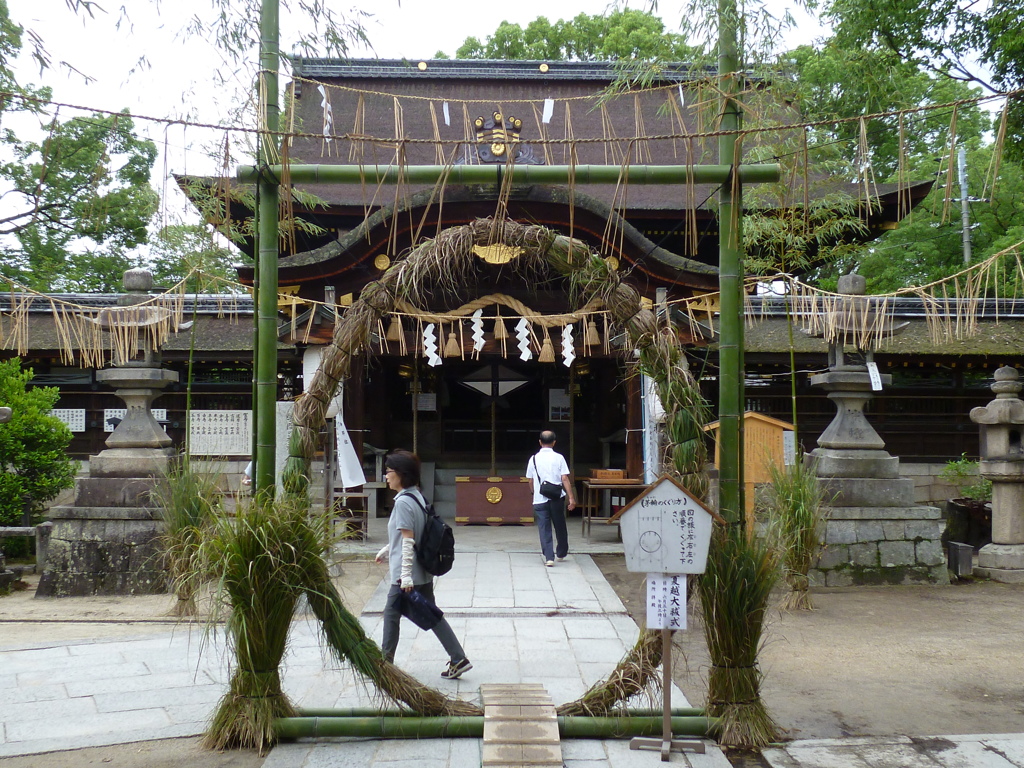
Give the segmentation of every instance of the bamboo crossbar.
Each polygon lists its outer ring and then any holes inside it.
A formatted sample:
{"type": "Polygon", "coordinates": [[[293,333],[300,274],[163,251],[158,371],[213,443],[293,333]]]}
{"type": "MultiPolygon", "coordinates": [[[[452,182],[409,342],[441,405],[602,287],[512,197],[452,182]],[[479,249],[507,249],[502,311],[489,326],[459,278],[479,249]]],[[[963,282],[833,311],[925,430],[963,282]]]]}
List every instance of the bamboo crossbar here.
{"type": "MultiPolygon", "coordinates": [[[[287,166],[288,179],[293,183],[433,183],[444,177],[447,183],[479,184],[484,183],[500,183],[510,175],[515,183],[615,184],[621,182],[644,185],[663,184],[722,184],[731,178],[733,165],[553,165],[549,166],[527,165],[377,165],[293,164],[287,166]]],[[[766,183],[779,181],[781,170],[779,164],[753,164],[736,166],[740,183],[766,183]]],[[[263,168],[244,164],[237,169],[237,180],[241,183],[255,183],[261,179],[261,170],[274,180],[280,181],[285,171],[284,165],[268,165],[263,168]]]]}

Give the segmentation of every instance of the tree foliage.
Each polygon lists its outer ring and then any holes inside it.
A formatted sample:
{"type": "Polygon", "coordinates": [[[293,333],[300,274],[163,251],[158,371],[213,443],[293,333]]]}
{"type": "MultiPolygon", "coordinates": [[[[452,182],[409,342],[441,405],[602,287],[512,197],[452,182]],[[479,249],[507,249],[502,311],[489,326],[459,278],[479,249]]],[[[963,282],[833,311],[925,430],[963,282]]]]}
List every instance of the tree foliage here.
{"type": "MultiPolygon", "coordinates": [[[[834,286],[837,276],[854,269],[867,277],[869,293],[884,293],[941,279],[965,268],[959,193],[959,186],[948,191],[940,183],[914,212],[900,223],[898,227],[857,252],[844,254],[831,269],[820,271],[818,276],[824,286],[834,286]]],[[[990,146],[967,153],[968,192],[970,196],[971,242],[971,263],[978,263],[1011,246],[1024,240],[1024,171],[1019,164],[1003,161],[994,188],[987,176],[995,149],[990,146]]],[[[1004,293],[1013,286],[1002,285],[1004,293]]]]}
{"type": "MultiPolygon", "coordinates": [[[[39,290],[118,291],[123,271],[136,265],[129,252],[147,241],[147,227],[158,206],[158,197],[149,182],[157,151],[153,142],[137,137],[132,119],[127,114],[75,116],[63,121],[53,117],[40,141],[22,140],[8,124],[0,136],[0,244],[0,273],[39,290]]],[[[12,95],[0,102],[0,118],[18,111],[40,112],[50,96],[49,90],[19,86],[11,65],[22,49],[24,30],[10,19],[7,4],[0,0],[0,88],[12,95]]],[[[35,57],[44,56],[36,40],[35,57]]],[[[90,11],[89,3],[78,2],[82,10],[90,11]]]]}
{"type": "MultiPolygon", "coordinates": [[[[1021,33],[1021,19],[1024,15],[1024,0],[994,0],[985,4],[972,0],[939,0],[935,3],[916,0],[825,0],[821,5],[822,17],[833,25],[835,44],[845,50],[889,51],[906,61],[951,79],[978,84],[992,91],[1014,91],[1024,86],[1024,37],[1021,33]]],[[[1024,134],[1024,105],[1017,97],[1008,103],[1010,130],[1018,139],[1024,134]]],[[[1009,145],[1010,151],[1019,152],[1021,148],[1014,142],[1009,145]]]]}
{"type": "Polygon", "coordinates": [[[150,185],[151,169],[156,157],[156,145],[135,135],[133,120],[126,115],[91,115],[52,123],[48,136],[42,142],[22,141],[8,135],[5,149],[14,157],[0,166],[0,175],[10,186],[0,220],[0,234],[9,236],[2,249],[3,274],[39,290],[117,291],[123,271],[135,265],[128,252],[147,241],[147,227],[158,207],[158,196],[150,185]]]}
{"type": "Polygon", "coordinates": [[[26,505],[35,516],[61,491],[72,486],[77,464],[67,457],[66,450],[72,438],[70,429],[50,413],[59,396],[58,388],[28,388],[33,375],[31,368],[22,370],[20,360],[16,358],[0,362],[0,405],[12,408],[12,419],[0,427],[0,525],[19,525],[26,505]]]}
{"type": "Polygon", "coordinates": [[[687,61],[693,56],[693,50],[681,35],[667,32],[661,19],[645,11],[627,8],[615,10],[606,15],[590,15],[582,13],[570,20],[559,20],[553,23],[545,17],[539,17],[524,27],[505,21],[482,41],[475,37],[468,37],[456,52],[456,59],[477,59],[612,61],[620,59],[640,59],[670,61],[687,61]]]}
{"type": "MultiPolygon", "coordinates": [[[[887,181],[898,173],[902,153],[904,167],[913,179],[927,178],[935,171],[934,156],[949,152],[950,128],[954,111],[953,107],[909,113],[901,117],[892,113],[933,105],[949,104],[978,96],[977,89],[939,74],[927,71],[887,50],[848,49],[830,40],[820,47],[802,46],[783,56],[783,66],[792,71],[798,108],[807,122],[836,122],[815,126],[809,137],[810,143],[820,148],[835,146],[835,152],[853,161],[859,147],[861,124],[849,118],[886,114],[867,120],[865,137],[875,178],[887,181]]],[[[977,149],[983,132],[989,128],[989,121],[976,104],[965,104],[956,108],[956,142],[977,149]]]]}
{"type": "Polygon", "coordinates": [[[206,225],[184,224],[170,224],[160,229],[150,240],[150,265],[157,285],[168,287],[181,281],[193,270],[199,270],[202,274],[190,278],[187,290],[203,290],[224,291],[222,286],[208,287],[208,281],[204,276],[220,277],[229,280],[236,280],[236,274],[232,265],[238,260],[239,253],[220,244],[206,225]]]}

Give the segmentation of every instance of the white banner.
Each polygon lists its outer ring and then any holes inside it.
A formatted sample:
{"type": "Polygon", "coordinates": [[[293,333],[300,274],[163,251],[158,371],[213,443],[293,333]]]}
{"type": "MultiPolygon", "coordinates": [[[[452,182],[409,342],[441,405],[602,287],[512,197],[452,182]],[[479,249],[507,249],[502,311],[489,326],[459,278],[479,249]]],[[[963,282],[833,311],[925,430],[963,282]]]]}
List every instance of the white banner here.
{"type": "Polygon", "coordinates": [[[361,462],[357,452],[351,441],[349,434],[343,420],[340,415],[335,419],[336,427],[336,449],[339,473],[341,484],[346,489],[364,485],[366,481],[361,462]]]}

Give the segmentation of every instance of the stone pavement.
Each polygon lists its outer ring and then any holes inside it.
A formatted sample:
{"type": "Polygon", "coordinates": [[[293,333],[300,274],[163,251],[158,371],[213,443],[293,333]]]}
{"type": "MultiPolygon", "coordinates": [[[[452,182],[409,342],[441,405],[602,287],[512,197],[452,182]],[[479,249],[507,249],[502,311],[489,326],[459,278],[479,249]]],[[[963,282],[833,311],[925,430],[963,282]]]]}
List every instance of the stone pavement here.
{"type": "MultiPolygon", "coordinates": [[[[459,681],[445,681],[438,676],[447,659],[435,638],[404,621],[397,663],[427,685],[478,702],[482,683],[542,683],[556,704],[577,698],[590,684],[607,674],[639,632],[588,553],[622,551],[613,531],[599,527],[589,542],[578,536],[578,522],[571,521],[571,558],[548,569],[542,565],[533,527],[458,527],[456,568],[437,583],[437,598],[475,666],[459,681]]],[[[6,648],[0,628],[0,757],[201,734],[229,676],[222,638],[182,627],[159,634],[88,642],[49,642],[43,633],[31,644],[6,648]]],[[[926,738],[882,737],[793,742],[764,752],[764,768],[1024,768],[1024,734],[926,738]]],[[[423,741],[357,739],[281,744],[268,755],[264,768],[337,768],[375,766],[393,768],[469,768],[481,765],[481,741],[466,738],[423,741]]],[[[294,624],[283,677],[285,690],[299,707],[367,706],[375,703],[373,695],[351,670],[332,661],[320,644],[315,623],[302,616],[294,624]]],[[[659,753],[629,751],[628,740],[578,740],[562,741],[563,761],[568,768],[622,768],[661,764],[659,753]]],[[[360,616],[368,632],[379,642],[385,586],[381,584],[360,616]]],[[[728,768],[729,762],[712,743],[706,756],[673,754],[671,762],[700,768],[728,768]]],[[[383,541],[382,521],[372,522],[369,541],[343,545],[344,555],[375,553],[383,541]]],[[[673,705],[686,706],[685,698],[674,689],[673,705]]]]}
{"type": "MultiPolygon", "coordinates": [[[[576,698],[610,671],[637,637],[637,628],[591,558],[578,550],[622,551],[614,535],[594,536],[591,542],[572,540],[574,554],[551,569],[543,566],[534,528],[458,528],[456,568],[437,583],[436,596],[475,667],[459,681],[445,681],[439,675],[448,659],[433,635],[404,622],[396,662],[413,676],[447,693],[478,702],[482,683],[542,683],[556,705],[576,698]]],[[[95,642],[47,642],[45,635],[28,647],[6,648],[0,641],[0,757],[200,734],[230,676],[222,637],[183,627],[162,634],[95,642]]],[[[361,740],[281,744],[264,761],[267,768],[399,765],[416,761],[416,768],[468,767],[481,765],[481,742],[477,739],[440,739],[431,741],[361,740]]],[[[373,693],[353,671],[332,661],[321,646],[314,622],[303,616],[295,622],[283,672],[283,687],[298,707],[351,707],[375,704],[373,693]]],[[[575,740],[563,742],[564,764],[578,768],[621,767],[660,763],[658,753],[629,751],[628,741],[575,740]]],[[[369,634],[379,641],[386,587],[382,582],[360,616],[369,634]]],[[[384,534],[372,525],[368,542],[345,544],[343,554],[377,552],[384,534]]],[[[727,759],[711,744],[706,756],[689,756],[693,767],[728,768],[727,759]]],[[[688,706],[680,691],[674,690],[673,706],[688,706]]]]}
{"type": "Polygon", "coordinates": [[[962,735],[926,738],[912,738],[901,736],[796,741],[779,748],[764,751],[763,756],[770,768],[1021,768],[1024,764],[1024,733],[994,735],[962,735]]]}

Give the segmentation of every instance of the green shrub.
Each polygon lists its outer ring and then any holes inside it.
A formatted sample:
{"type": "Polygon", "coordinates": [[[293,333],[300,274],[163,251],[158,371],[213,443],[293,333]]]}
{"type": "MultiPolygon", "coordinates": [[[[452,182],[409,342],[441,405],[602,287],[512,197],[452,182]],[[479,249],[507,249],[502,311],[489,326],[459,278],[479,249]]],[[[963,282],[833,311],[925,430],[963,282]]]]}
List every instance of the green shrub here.
{"type": "Polygon", "coordinates": [[[812,610],[813,605],[809,591],[809,573],[816,560],[821,544],[820,538],[826,514],[826,507],[831,502],[815,473],[813,466],[806,463],[801,453],[793,464],[780,466],[772,461],[769,468],[771,479],[759,504],[759,515],[764,521],[770,540],[778,550],[785,579],[791,590],[783,600],[783,608],[812,610]]]}
{"type": "Polygon", "coordinates": [[[992,496],[992,485],[991,481],[979,475],[979,462],[968,458],[963,453],[959,459],[948,462],[940,473],[939,477],[955,487],[958,494],[957,498],[974,499],[980,501],[990,501],[992,496]]]}
{"type": "Polygon", "coordinates": [[[78,465],[65,454],[73,435],[64,423],[49,413],[59,398],[59,390],[49,387],[28,389],[33,374],[31,369],[22,370],[20,358],[0,362],[0,405],[12,408],[11,421],[0,425],[0,525],[20,525],[27,505],[33,524],[45,509],[47,503],[73,484],[78,465]]]}

